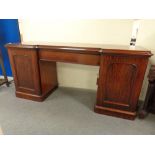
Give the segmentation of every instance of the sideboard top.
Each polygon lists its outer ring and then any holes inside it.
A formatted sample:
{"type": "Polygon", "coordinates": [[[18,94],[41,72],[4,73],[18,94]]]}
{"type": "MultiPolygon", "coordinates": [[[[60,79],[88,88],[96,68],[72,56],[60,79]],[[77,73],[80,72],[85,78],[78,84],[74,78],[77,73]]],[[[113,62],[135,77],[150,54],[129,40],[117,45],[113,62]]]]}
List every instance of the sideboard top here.
{"type": "Polygon", "coordinates": [[[11,43],[4,45],[8,48],[28,48],[45,49],[49,49],[62,50],[66,50],[81,51],[81,52],[83,51],[87,52],[88,50],[92,52],[93,53],[100,53],[102,49],[104,55],[105,52],[106,54],[110,53],[117,54],[126,54],[141,55],[150,56],[152,55],[150,51],[142,47],[137,46],[133,47],[125,45],[119,45],[101,44],[94,44],[76,43],[56,43],[58,42],[52,43],[48,43],[30,42],[27,42],[23,43],[11,43]]]}

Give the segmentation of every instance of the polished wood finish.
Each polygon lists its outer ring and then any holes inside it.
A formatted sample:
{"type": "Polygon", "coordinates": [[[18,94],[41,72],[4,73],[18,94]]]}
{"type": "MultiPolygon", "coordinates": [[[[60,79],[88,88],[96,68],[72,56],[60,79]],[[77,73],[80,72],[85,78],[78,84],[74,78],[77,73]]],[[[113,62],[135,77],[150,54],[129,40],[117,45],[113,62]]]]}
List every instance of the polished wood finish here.
{"type": "MultiPolygon", "coordinates": [[[[53,76],[56,76],[56,72],[53,71],[54,69],[51,71],[49,70],[48,72],[47,70],[43,71],[42,69],[44,66],[43,64],[40,68],[39,63],[38,54],[37,49],[29,48],[22,48],[24,49],[18,48],[13,49],[8,48],[8,51],[11,64],[14,78],[16,89],[16,96],[19,97],[27,99],[35,100],[36,101],[42,101],[47,97],[47,93],[51,91],[57,87],[57,84],[55,80],[53,84],[52,87],[50,82],[49,84],[49,77],[53,76]],[[47,75],[48,78],[47,78],[43,77],[45,76],[47,75]],[[42,75],[41,77],[40,75],[40,71],[42,75]],[[44,89],[47,88],[47,90],[44,89]],[[46,82],[44,81],[47,80],[46,82]]],[[[52,67],[56,69],[56,65],[51,64],[49,65],[52,69],[52,67]]],[[[49,68],[48,66],[45,67],[49,68]]]]}
{"type": "Polygon", "coordinates": [[[39,54],[39,58],[40,60],[49,61],[64,62],[80,64],[91,65],[99,66],[100,60],[100,56],[99,54],[93,55],[95,54],[86,54],[75,52],[77,53],[73,52],[72,53],[70,52],[66,52],[58,50],[52,50],[52,51],[48,49],[42,49],[44,50],[40,50],[39,54]]]}
{"type": "Polygon", "coordinates": [[[46,45],[33,45],[11,44],[5,45],[8,49],[10,59],[15,81],[16,89],[16,95],[23,98],[30,99],[37,101],[41,101],[45,99],[50,93],[58,87],[56,64],[56,62],[63,62],[81,64],[87,65],[100,66],[99,72],[99,76],[97,80],[98,89],[97,92],[97,99],[95,107],[95,112],[103,114],[115,116],[128,119],[133,119],[136,117],[137,111],[138,100],[140,93],[143,80],[149,57],[152,55],[150,51],[139,47],[134,49],[127,46],[114,46],[100,45],[78,44],[73,47],[73,44],[64,46],[65,45],[59,46],[61,45],[56,44],[52,46],[46,45]]]}
{"type": "Polygon", "coordinates": [[[138,54],[139,52],[143,55],[148,55],[152,54],[146,49],[142,47],[136,46],[132,47],[127,45],[120,45],[102,44],[95,44],[77,43],[70,43],[54,42],[55,43],[50,42],[46,42],[45,41],[44,46],[42,42],[24,42],[23,44],[17,43],[11,44],[11,43],[6,45],[8,49],[9,48],[35,48],[52,49],[50,50],[55,49],[68,51],[69,49],[72,52],[80,52],[80,51],[84,53],[88,53],[92,54],[97,52],[100,49],[107,49],[103,51],[105,52],[109,52],[111,49],[113,52],[115,51],[123,53],[129,53],[130,55],[130,51],[133,54],[138,54]],[[124,51],[126,52],[123,52],[124,51]]]}
{"type": "Polygon", "coordinates": [[[146,96],[145,98],[144,105],[143,103],[139,111],[139,118],[145,118],[149,112],[152,113],[154,113],[155,115],[155,65],[152,65],[150,69],[148,77],[149,83],[146,96]]]}
{"type": "Polygon", "coordinates": [[[97,99],[97,103],[95,107],[95,111],[100,113],[107,114],[110,110],[110,116],[111,114],[117,116],[118,116],[118,109],[122,117],[126,118],[127,117],[130,119],[134,119],[136,115],[137,105],[144,76],[148,61],[147,57],[142,57],[138,55],[130,56],[114,55],[107,52],[108,53],[104,53],[101,57],[101,61],[100,70],[97,99]]]}
{"type": "Polygon", "coordinates": [[[15,49],[10,51],[10,49],[8,49],[9,56],[11,64],[14,77],[15,84],[16,86],[16,90],[17,92],[21,92],[30,94],[39,95],[41,94],[39,78],[39,72],[38,68],[39,68],[38,64],[37,51],[34,49],[15,49]]]}
{"type": "Polygon", "coordinates": [[[39,63],[40,69],[41,85],[42,94],[45,95],[55,88],[57,88],[58,85],[57,76],[56,62],[51,62],[40,60],[39,63]]]}

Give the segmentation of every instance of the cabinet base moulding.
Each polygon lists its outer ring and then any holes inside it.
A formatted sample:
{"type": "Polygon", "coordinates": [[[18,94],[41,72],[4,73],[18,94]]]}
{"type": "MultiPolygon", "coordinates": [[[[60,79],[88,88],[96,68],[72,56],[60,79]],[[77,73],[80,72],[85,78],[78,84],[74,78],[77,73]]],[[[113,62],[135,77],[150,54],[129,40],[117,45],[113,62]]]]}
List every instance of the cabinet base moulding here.
{"type": "Polygon", "coordinates": [[[111,116],[113,116],[125,119],[134,120],[135,119],[137,114],[135,113],[137,112],[130,112],[121,110],[115,109],[105,107],[97,106],[97,104],[94,108],[94,110],[96,113],[103,114],[111,116]]]}
{"type": "Polygon", "coordinates": [[[50,94],[58,88],[58,84],[57,86],[53,87],[51,90],[46,93],[43,94],[39,96],[40,95],[37,95],[33,94],[35,95],[26,93],[16,91],[15,95],[16,93],[16,97],[23,98],[24,99],[28,99],[34,101],[41,102],[45,100],[50,94]]]}

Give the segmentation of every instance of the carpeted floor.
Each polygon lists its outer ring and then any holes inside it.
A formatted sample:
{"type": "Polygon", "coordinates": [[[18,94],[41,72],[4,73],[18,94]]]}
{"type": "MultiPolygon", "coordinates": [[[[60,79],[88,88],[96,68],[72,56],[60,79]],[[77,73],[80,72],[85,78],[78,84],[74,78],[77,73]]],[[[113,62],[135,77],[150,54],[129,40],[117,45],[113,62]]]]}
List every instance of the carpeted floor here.
{"type": "Polygon", "coordinates": [[[138,119],[138,118],[134,121],[127,120],[94,113],[93,108],[96,98],[96,91],[91,91],[78,89],[68,88],[59,88],[42,103],[16,98],[14,92],[14,88],[13,83],[10,88],[4,86],[0,87],[0,126],[2,130],[3,134],[18,134],[27,135],[32,134],[36,135],[41,134],[77,134],[111,134],[155,134],[155,115],[150,114],[146,119],[142,120],[138,119]]]}

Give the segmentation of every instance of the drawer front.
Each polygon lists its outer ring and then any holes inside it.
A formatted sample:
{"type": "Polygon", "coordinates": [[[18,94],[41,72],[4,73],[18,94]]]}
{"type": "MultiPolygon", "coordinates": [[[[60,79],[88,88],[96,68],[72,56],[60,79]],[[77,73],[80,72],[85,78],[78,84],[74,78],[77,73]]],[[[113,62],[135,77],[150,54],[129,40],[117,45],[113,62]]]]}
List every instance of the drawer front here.
{"type": "Polygon", "coordinates": [[[8,51],[10,60],[13,73],[16,89],[16,91],[26,93],[34,94],[38,95],[41,93],[40,88],[38,64],[37,55],[36,51],[33,49],[9,49],[8,51]]]}
{"type": "Polygon", "coordinates": [[[72,52],[68,52],[58,51],[52,50],[54,51],[48,50],[40,49],[39,54],[39,58],[40,60],[53,61],[64,62],[73,63],[82,64],[89,65],[93,65],[98,66],[99,64],[100,58],[99,60],[100,56],[99,55],[87,54],[72,52]]]}

